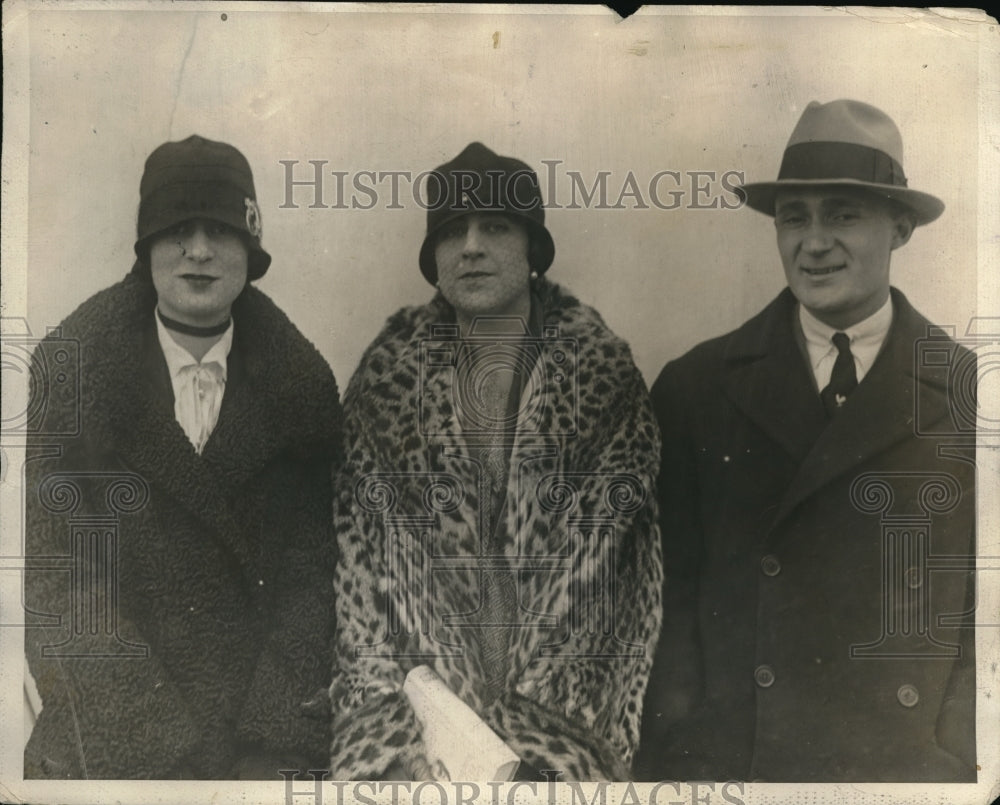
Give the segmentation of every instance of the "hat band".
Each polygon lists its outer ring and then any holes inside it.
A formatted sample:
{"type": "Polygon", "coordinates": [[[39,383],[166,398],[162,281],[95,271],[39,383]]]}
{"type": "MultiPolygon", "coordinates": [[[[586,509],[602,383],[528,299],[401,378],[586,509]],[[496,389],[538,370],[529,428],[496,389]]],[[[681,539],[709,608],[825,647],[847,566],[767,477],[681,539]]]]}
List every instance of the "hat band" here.
{"type": "Polygon", "coordinates": [[[861,182],[906,187],[907,181],[901,165],[889,155],[881,150],[858,144],[841,142],[805,142],[791,145],[786,148],[777,180],[856,180],[861,182]]]}
{"type": "Polygon", "coordinates": [[[256,203],[237,185],[192,181],[173,183],[156,188],[140,201],[138,216],[138,238],[141,240],[185,220],[203,218],[222,222],[255,238],[258,233],[251,230],[248,219],[248,198],[256,209],[256,203]]]}

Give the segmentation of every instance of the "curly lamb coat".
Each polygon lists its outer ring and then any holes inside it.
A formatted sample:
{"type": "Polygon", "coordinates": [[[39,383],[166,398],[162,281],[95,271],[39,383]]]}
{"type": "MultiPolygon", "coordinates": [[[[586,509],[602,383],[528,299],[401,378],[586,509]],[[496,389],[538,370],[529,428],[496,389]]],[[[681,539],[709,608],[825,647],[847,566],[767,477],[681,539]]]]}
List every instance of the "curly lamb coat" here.
{"type": "Polygon", "coordinates": [[[250,753],[325,761],[329,740],[327,716],[302,706],[328,685],[333,614],[329,591],[336,556],[330,517],[330,468],[339,453],[341,412],[335,380],[323,358],[264,294],[249,285],[233,305],[234,334],[227,385],[218,424],[199,457],[175,419],[170,382],[154,323],[155,290],[136,272],[84,302],[36,352],[36,369],[47,356],[79,383],[34,388],[47,405],[27,450],[27,614],[26,653],[44,705],[25,752],[25,777],[106,778],[232,777],[237,759],[250,753]],[[40,567],[41,557],[72,557],[72,534],[88,516],[108,516],[117,517],[117,587],[84,581],[86,594],[117,621],[117,639],[68,631],[75,625],[70,573],[40,567]]]}

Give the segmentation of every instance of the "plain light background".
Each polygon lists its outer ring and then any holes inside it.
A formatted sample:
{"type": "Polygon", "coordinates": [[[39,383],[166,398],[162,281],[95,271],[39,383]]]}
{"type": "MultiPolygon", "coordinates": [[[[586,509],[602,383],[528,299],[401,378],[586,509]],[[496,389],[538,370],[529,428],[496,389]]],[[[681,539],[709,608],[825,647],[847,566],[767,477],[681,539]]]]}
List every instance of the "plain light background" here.
{"type": "MultiPolygon", "coordinates": [[[[656,210],[647,194],[649,181],[660,171],[742,171],[747,182],[775,179],[785,143],[807,102],[849,97],[875,104],[895,119],[902,132],[909,185],[942,197],[947,211],[894,256],[893,280],[932,321],[964,327],[975,311],[979,71],[977,25],[915,11],[867,10],[872,18],[834,10],[742,10],[741,14],[681,15],[648,9],[623,22],[599,6],[580,13],[472,9],[470,13],[279,11],[267,6],[187,10],[175,3],[161,11],[35,11],[30,20],[30,123],[27,312],[33,333],[56,324],[92,293],[122,277],[130,269],[143,161],[158,144],[197,133],[237,145],[252,165],[272,267],[260,284],[326,357],[343,389],[363,350],[393,311],[433,295],[416,266],[426,217],[403,183],[399,209],[389,209],[388,179],[372,210],[310,209],[312,188],[294,189],[298,209],[284,209],[286,169],[279,160],[297,160],[295,179],[312,178],[311,160],[326,160],[325,171],[359,172],[426,171],[453,157],[472,139],[528,162],[540,172],[546,201],[551,202],[544,160],[557,160],[557,201],[568,204],[571,187],[566,171],[578,171],[588,186],[605,170],[612,205],[631,171],[650,209],[549,209],[547,219],[557,250],[549,276],[598,309],[612,328],[628,341],[648,383],[664,364],[698,342],[733,328],[764,306],[784,285],[771,219],[748,209],[689,209],[716,196],[733,201],[715,182],[708,196],[694,196],[688,182],[681,209],[656,210]]],[[[336,203],[335,177],[325,174],[324,202],[336,203]]],[[[662,200],[676,187],[669,176],[660,183],[662,200]]]]}

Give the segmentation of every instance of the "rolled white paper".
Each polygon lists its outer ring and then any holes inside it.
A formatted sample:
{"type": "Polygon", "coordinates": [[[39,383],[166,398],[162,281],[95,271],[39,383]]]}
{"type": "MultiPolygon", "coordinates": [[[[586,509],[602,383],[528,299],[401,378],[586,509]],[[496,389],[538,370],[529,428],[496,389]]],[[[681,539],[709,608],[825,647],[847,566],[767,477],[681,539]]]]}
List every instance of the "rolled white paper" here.
{"type": "Polygon", "coordinates": [[[411,670],[406,677],[403,688],[423,729],[423,740],[429,763],[439,762],[444,766],[451,780],[474,781],[511,781],[521,760],[492,729],[475,712],[450,690],[437,673],[427,665],[420,665],[411,670]]]}

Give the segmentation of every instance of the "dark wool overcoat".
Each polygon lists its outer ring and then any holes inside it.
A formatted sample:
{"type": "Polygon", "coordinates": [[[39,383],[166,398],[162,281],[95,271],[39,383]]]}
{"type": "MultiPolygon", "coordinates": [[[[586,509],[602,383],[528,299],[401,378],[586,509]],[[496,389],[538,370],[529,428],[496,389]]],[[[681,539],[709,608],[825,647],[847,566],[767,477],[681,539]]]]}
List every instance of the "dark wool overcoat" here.
{"type": "Polygon", "coordinates": [[[666,573],[664,627],[646,701],[642,743],[635,770],[640,779],[736,779],[778,781],[975,781],[973,628],[954,628],[974,603],[970,563],[974,554],[974,453],[968,435],[970,398],[961,399],[976,371],[972,354],[941,334],[928,340],[928,322],[893,288],[894,319],[885,345],[865,377],[832,421],[827,419],[804,355],[793,331],[797,303],[788,290],[737,331],[705,343],[667,365],[653,387],[652,398],[664,440],[659,484],[666,573]]]}
{"type": "Polygon", "coordinates": [[[399,310],[366,352],[344,398],[347,444],[343,480],[337,484],[337,528],[341,560],[337,570],[338,662],[334,685],[333,778],[373,779],[397,762],[420,777],[425,754],[421,732],[401,685],[406,671],[425,663],[522,758],[537,769],[557,769],[565,779],[624,779],[638,739],[640,709],[659,628],[662,573],[654,488],[660,442],[646,389],[626,344],[609,330],[598,313],[544,279],[537,281],[533,309],[540,333],[517,349],[500,339],[460,342],[453,309],[440,295],[427,305],[399,310]],[[530,366],[518,407],[506,486],[499,490],[498,549],[489,555],[517,576],[517,606],[499,694],[490,697],[486,681],[498,669],[485,663],[476,631],[484,599],[480,560],[486,540],[480,518],[484,496],[482,468],[468,444],[476,424],[460,422],[463,394],[477,395],[477,380],[499,366],[530,366]],[[456,373],[460,359],[470,365],[463,382],[456,373]]]}
{"type": "Polygon", "coordinates": [[[134,273],[85,302],[36,350],[34,396],[36,416],[26,462],[27,622],[26,653],[44,705],[25,752],[25,777],[114,778],[231,777],[236,759],[253,753],[326,762],[329,741],[326,708],[302,707],[329,683],[329,658],[334,616],[330,591],[335,553],[331,520],[331,467],[339,450],[341,415],[336,384],[325,361],[266,295],[249,285],[233,305],[234,337],[218,424],[199,457],[175,418],[171,385],[153,319],[156,297],[151,283],[134,273]]]}

